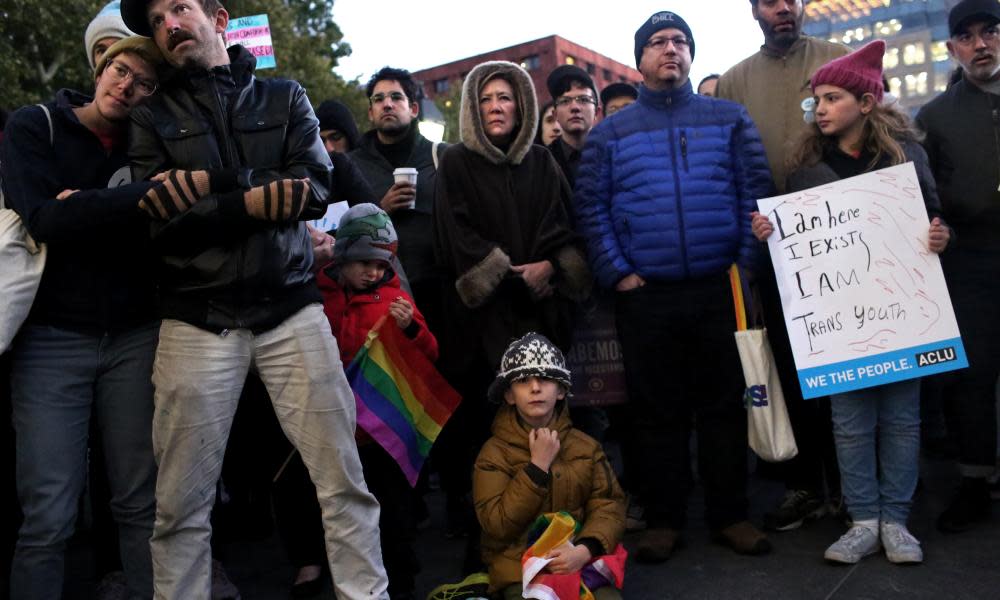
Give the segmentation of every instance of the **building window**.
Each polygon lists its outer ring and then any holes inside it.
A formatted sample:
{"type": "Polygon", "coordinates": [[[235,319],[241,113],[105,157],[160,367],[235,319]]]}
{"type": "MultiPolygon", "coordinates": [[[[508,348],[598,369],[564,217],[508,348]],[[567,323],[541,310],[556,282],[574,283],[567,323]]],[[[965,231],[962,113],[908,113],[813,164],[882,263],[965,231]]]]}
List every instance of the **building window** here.
{"type": "Polygon", "coordinates": [[[898,66],[899,62],[899,48],[887,48],[887,49],[883,58],[883,69],[892,69],[898,66]]]}
{"type": "Polygon", "coordinates": [[[938,41],[931,44],[931,57],[933,62],[941,62],[949,60],[949,55],[945,41],[938,41]]]}
{"type": "Polygon", "coordinates": [[[903,62],[907,65],[914,65],[923,64],[925,61],[925,53],[923,43],[906,44],[903,49],[903,62]]]}
{"type": "Polygon", "coordinates": [[[606,81],[610,81],[612,78],[612,74],[610,70],[605,68],[602,72],[603,78],[606,81]]]}
{"type": "Polygon", "coordinates": [[[950,74],[949,72],[945,71],[936,73],[935,78],[934,92],[943,92],[947,90],[950,74]]]}
{"type": "Polygon", "coordinates": [[[893,19],[884,22],[880,21],[875,24],[874,31],[878,37],[888,37],[897,34],[901,31],[902,26],[898,19],[893,19]]]}
{"type": "Polygon", "coordinates": [[[537,70],[540,66],[540,57],[537,55],[532,55],[527,57],[526,57],[521,61],[520,66],[528,71],[537,70]]]}
{"type": "Polygon", "coordinates": [[[898,98],[901,97],[902,91],[902,80],[898,77],[893,77],[889,79],[889,90],[892,94],[898,98]]]}
{"type": "Polygon", "coordinates": [[[439,79],[434,81],[433,84],[435,94],[443,94],[449,91],[449,83],[448,79],[444,78],[445,79],[439,79]]]}
{"type": "Polygon", "coordinates": [[[572,65],[576,64],[576,58],[571,55],[567,55],[565,58],[565,64],[572,65]]]}
{"type": "Polygon", "coordinates": [[[592,76],[596,74],[596,66],[592,63],[587,63],[586,66],[586,70],[588,74],[592,76]]]}
{"type": "Polygon", "coordinates": [[[916,74],[907,74],[905,77],[905,87],[907,96],[919,96],[926,95],[928,91],[928,77],[927,72],[923,72],[916,74]]]}

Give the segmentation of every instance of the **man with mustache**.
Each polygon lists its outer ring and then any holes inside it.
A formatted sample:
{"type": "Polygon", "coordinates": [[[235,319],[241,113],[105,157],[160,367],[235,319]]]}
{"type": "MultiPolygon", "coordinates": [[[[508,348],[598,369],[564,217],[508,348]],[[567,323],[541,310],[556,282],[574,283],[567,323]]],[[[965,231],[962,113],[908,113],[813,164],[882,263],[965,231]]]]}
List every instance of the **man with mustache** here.
{"type": "MultiPolygon", "coordinates": [[[[764,42],[759,51],[728,70],[718,81],[717,96],[745,105],[761,134],[776,189],[781,193],[785,188],[786,166],[799,138],[807,129],[801,102],[813,95],[808,81],[814,72],[829,61],[849,53],[849,47],[804,35],[801,30],[805,12],[802,0],[750,0],[752,13],[764,36],[764,42]]],[[[797,456],[779,467],[786,484],[786,495],[777,509],[765,514],[764,527],[774,531],[794,530],[806,521],[839,510],[839,473],[837,468],[828,398],[803,401],[781,308],[781,302],[768,252],[760,253],[756,282],[789,415],[799,452],[797,456]],[[826,487],[830,489],[831,503],[824,500],[826,487]]]]}
{"type": "Polygon", "coordinates": [[[583,69],[574,65],[561,65],[552,71],[547,78],[547,87],[555,107],[554,113],[562,131],[560,137],[547,146],[559,165],[571,188],[575,185],[576,175],[582,149],[587,137],[595,122],[598,109],[598,95],[592,79],[583,69]]]}
{"type": "Polygon", "coordinates": [[[227,49],[223,37],[230,15],[217,0],[123,0],[121,8],[125,23],[134,31],[152,38],[174,70],[164,79],[161,94],[133,115],[130,154],[135,176],[169,182],[167,192],[150,195],[141,206],[154,218],[153,245],[160,255],[159,286],[162,322],[154,367],[153,447],[159,468],[156,490],[156,518],[150,542],[156,599],[202,599],[210,597],[210,514],[235,409],[248,371],[253,367],[266,387],[283,430],[299,452],[314,483],[322,513],[328,560],[338,598],[346,600],[389,598],[379,545],[379,506],[365,484],[354,438],[356,408],[312,272],[313,248],[303,220],[320,217],[326,209],[331,163],[319,134],[319,126],[303,88],[295,81],[255,78],[255,58],[239,44],[227,49]]]}
{"type": "Polygon", "coordinates": [[[921,109],[915,122],[927,134],[924,143],[938,187],[945,218],[953,228],[958,243],[940,256],[970,367],[942,379],[949,429],[958,443],[961,485],[952,501],[936,522],[939,530],[950,533],[967,530],[989,519],[992,506],[987,478],[995,471],[997,448],[995,388],[1000,372],[1000,311],[996,311],[996,298],[1000,291],[1000,235],[1000,116],[1000,5],[994,0],[963,0],[950,10],[948,50],[964,71],[961,79],[921,109]]]}
{"type": "Polygon", "coordinates": [[[690,26],[676,13],[663,11],[651,15],[635,33],[635,59],[644,80],[637,103],[593,128],[584,146],[574,197],[579,229],[587,240],[592,268],[600,286],[614,291],[617,326],[641,465],[638,484],[646,510],[647,529],[640,536],[634,556],[642,562],[661,562],[670,557],[685,523],[687,499],[692,486],[689,445],[693,416],[698,430],[700,473],[705,489],[706,521],[715,539],[742,554],[761,554],[770,551],[768,539],[747,520],[746,415],[741,403],[744,381],[733,334],[736,324],[727,270],[735,262],[751,268],[756,247],[749,226],[754,200],[772,194],[771,180],[759,135],[744,107],[735,103],[695,94],[688,76],[696,46],[690,26]]]}

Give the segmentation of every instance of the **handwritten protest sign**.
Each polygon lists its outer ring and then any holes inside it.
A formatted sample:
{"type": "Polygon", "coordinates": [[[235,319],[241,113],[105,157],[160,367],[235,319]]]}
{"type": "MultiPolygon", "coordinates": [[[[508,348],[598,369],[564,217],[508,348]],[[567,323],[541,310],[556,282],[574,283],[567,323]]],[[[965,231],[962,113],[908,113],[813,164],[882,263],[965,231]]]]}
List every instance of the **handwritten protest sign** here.
{"type": "Polygon", "coordinates": [[[768,216],[775,229],[768,242],[803,396],[808,399],[967,367],[967,361],[938,257],[927,249],[929,222],[912,162],[799,192],[757,201],[761,213],[768,216]]]}
{"type": "Polygon", "coordinates": [[[226,42],[229,46],[240,44],[256,57],[256,69],[276,68],[276,63],[267,14],[242,17],[230,20],[226,32],[226,42]]]}

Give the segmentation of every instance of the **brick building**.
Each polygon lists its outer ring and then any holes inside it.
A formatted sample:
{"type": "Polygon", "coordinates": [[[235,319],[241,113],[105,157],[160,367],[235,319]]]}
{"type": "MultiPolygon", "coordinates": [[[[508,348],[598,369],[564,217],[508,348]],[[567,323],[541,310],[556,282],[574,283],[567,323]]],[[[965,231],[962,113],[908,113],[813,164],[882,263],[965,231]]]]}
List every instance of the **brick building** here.
{"type": "Polygon", "coordinates": [[[574,64],[584,69],[590,74],[599,90],[612,82],[628,82],[636,84],[642,81],[642,76],[637,70],[563,38],[554,35],[414,72],[414,77],[423,83],[426,97],[430,99],[453,91],[473,67],[482,62],[493,60],[505,60],[520,64],[531,75],[540,104],[550,100],[545,83],[546,76],[556,67],[563,64],[574,64]]]}

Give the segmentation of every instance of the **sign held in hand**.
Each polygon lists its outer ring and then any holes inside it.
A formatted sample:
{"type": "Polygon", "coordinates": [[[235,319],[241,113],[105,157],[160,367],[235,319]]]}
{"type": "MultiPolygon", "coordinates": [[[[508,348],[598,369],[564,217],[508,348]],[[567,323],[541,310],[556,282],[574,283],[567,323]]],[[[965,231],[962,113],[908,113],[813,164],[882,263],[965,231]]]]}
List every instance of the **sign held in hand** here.
{"type": "Polygon", "coordinates": [[[913,164],[908,163],[794,193],[757,201],[760,212],[768,217],[775,230],[767,239],[803,396],[811,398],[959,369],[968,365],[938,256],[928,249],[929,222],[913,164]]]}

